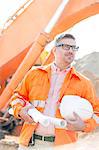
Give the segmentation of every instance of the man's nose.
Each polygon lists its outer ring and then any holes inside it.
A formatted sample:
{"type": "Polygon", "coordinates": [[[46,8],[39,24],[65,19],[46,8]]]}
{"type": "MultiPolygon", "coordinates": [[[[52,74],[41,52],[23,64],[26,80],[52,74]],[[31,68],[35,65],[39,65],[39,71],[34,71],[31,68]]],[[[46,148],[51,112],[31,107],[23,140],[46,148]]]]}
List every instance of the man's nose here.
{"type": "Polygon", "coordinates": [[[74,52],[71,46],[68,51],[69,53],[73,53],[74,52]]]}

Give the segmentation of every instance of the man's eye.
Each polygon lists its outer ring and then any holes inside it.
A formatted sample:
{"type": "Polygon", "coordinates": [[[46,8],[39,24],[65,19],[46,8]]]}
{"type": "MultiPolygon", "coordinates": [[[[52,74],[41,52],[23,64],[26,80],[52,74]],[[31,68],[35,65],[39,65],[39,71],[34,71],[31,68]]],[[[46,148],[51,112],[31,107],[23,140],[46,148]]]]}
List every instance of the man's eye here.
{"type": "Polygon", "coordinates": [[[75,47],[77,46],[72,46],[73,49],[77,48],[75,47]]]}
{"type": "Polygon", "coordinates": [[[66,45],[67,48],[70,48],[72,46],[66,45]]]}

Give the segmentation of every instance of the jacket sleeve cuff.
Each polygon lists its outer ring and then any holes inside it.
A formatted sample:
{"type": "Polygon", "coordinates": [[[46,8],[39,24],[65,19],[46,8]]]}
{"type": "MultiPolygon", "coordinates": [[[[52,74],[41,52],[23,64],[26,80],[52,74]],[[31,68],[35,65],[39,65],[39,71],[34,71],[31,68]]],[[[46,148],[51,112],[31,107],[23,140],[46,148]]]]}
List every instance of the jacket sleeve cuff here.
{"type": "Polygon", "coordinates": [[[22,105],[18,103],[18,105],[17,103],[14,107],[13,105],[13,111],[15,118],[20,119],[22,118],[19,116],[20,109],[21,110],[23,107],[23,105],[22,105]]]}
{"type": "Polygon", "coordinates": [[[85,127],[83,131],[87,133],[93,131],[96,127],[96,121],[93,119],[89,119],[83,122],[85,122],[85,127]]]}

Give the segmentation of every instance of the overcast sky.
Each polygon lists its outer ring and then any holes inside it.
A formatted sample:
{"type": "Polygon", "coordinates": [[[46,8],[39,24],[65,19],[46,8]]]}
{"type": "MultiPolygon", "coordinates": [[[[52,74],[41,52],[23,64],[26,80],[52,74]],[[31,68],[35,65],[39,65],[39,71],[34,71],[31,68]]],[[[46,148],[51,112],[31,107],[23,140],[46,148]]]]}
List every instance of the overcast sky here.
{"type": "Polygon", "coordinates": [[[79,46],[80,47],[79,56],[80,57],[88,53],[91,53],[93,51],[98,51],[99,53],[99,14],[94,16],[93,16],[84,20],[77,24],[71,29],[70,33],[72,33],[76,36],[77,42],[77,43],[79,46]]]}
{"type": "MultiPolygon", "coordinates": [[[[77,45],[79,45],[80,49],[78,53],[77,57],[81,57],[85,55],[94,51],[98,51],[99,53],[99,14],[94,16],[93,16],[84,20],[77,24],[72,28],[68,31],[71,33],[75,35],[77,40],[77,45]]],[[[14,13],[16,9],[18,9],[20,5],[24,5],[22,4],[28,0],[2,0],[2,1],[0,0],[0,28],[2,28],[4,23],[10,15],[14,13]]]]}

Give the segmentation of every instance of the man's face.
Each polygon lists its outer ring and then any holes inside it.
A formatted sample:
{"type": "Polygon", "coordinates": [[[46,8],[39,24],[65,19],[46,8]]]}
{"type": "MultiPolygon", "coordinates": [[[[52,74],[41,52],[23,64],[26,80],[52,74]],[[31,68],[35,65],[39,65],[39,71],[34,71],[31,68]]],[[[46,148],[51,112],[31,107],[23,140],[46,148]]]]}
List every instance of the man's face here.
{"type": "Polygon", "coordinates": [[[65,38],[61,40],[56,44],[58,45],[60,45],[56,47],[55,52],[55,56],[56,60],[62,61],[60,62],[65,64],[66,63],[68,65],[72,63],[75,57],[76,49],[75,51],[76,44],[75,40],[74,40],[70,38],[65,38]]]}

